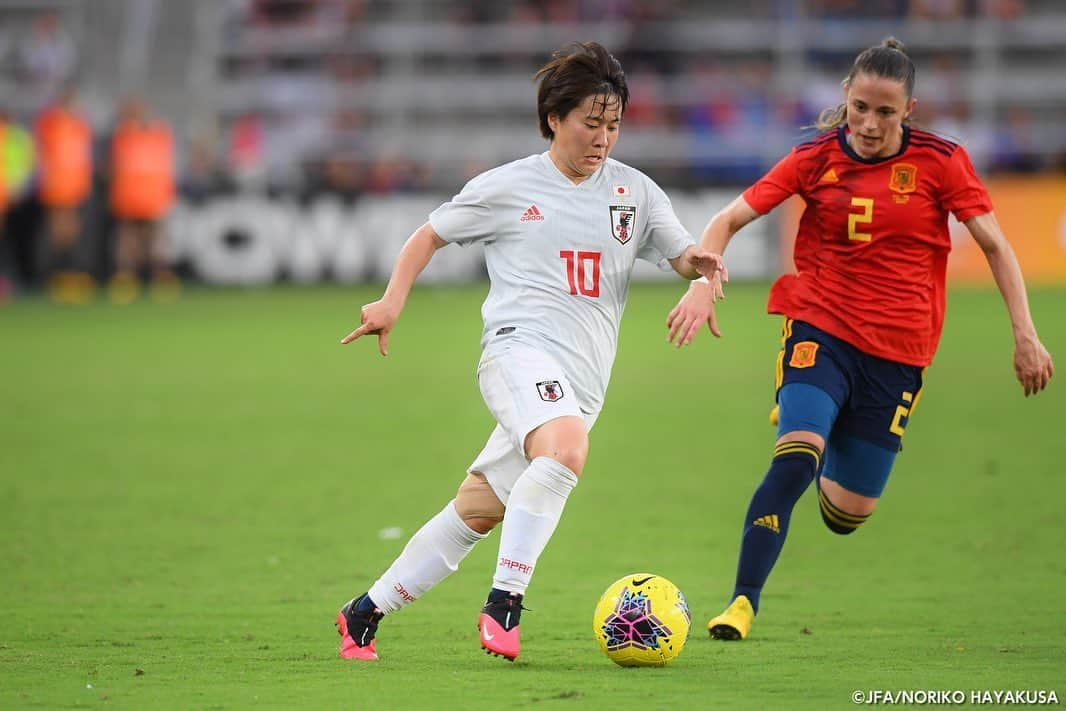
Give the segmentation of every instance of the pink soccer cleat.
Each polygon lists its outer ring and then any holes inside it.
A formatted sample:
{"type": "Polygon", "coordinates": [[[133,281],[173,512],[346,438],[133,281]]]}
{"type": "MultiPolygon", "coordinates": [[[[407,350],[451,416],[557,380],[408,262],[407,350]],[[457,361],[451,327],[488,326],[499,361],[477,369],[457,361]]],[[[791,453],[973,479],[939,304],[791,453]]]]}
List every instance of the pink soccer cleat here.
{"type": "Polygon", "coordinates": [[[355,659],[369,661],[375,661],[379,659],[376,653],[376,644],[375,635],[378,623],[385,614],[376,608],[371,612],[359,612],[356,607],[365,594],[348,602],[338,613],[335,625],[341,637],[340,656],[345,659],[355,659]]]}
{"type": "Polygon", "coordinates": [[[510,661],[514,661],[520,653],[520,640],[519,625],[523,595],[516,593],[511,593],[505,597],[488,601],[480,612],[478,624],[481,646],[488,653],[503,657],[510,661]]]}

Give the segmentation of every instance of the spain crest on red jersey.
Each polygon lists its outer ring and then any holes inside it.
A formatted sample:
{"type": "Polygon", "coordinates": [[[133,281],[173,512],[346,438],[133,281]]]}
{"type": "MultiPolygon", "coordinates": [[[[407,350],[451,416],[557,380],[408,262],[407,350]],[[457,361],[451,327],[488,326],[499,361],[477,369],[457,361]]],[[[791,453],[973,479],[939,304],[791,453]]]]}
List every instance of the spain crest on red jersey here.
{"type": "Polygon", "coordinates": [[[889,183],[889,188],[893,191],[902,194],[911,193],[916,190],[916,180],[918,169],[914,164],[901,162],[891,165],[892,170],[889,183]]]}
{"type": "Polygon", "coordinates": [[[612,236],[622,244],[626,244],[631,238],[633,233],[635,220],[635,207],[630,205],[609,205],[611,217],[612,227],[612,236]]]}

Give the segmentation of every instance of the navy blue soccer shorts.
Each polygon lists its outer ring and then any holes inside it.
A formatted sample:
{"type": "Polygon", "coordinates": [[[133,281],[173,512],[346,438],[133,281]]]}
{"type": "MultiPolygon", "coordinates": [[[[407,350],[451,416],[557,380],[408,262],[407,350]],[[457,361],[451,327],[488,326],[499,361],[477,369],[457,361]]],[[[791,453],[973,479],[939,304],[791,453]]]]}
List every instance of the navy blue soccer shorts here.
{"type": "Polygon", "coordinates": [[[777,398],[779,409],[778,436],[797,430],[817,431],[827,442],[821,475],[860,495],[878,498],[884,490],[910,416],[920,395],[923,368],[891,361],[864,353],[854,346],[807,323],[786,318],[783,330],[783,346],[777,362],[777,398]]]}

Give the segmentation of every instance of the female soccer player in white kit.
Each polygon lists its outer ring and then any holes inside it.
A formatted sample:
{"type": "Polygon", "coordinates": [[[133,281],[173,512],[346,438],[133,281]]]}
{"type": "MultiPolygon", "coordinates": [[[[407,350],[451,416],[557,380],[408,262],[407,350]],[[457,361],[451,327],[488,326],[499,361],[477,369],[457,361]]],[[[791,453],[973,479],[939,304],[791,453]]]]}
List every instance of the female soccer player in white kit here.
{"type": "Polygon", "coordinates": [[[487,651],[514,661],[519,652],[519,622],[523,597],[540,556],[557,525],[569,493],[577,484],[588,454],[588,432],[599,414],[615,355],[618,330],[636,258],[670,266],[688,280],[725,271],[720,256],[699,249],[678,220],[665,193],[643,173],[607,157],[617,139],[629,92],[620,63],[599,44],[588,42],[559,53],[537,73],[540,131],[550,142],[549,151],[512,162],[474,177],[455,198],[437,208],[404,245],[382,299],[361,307],[361,325],[341,341],[346,344],[368,334],[377,334],[381,355],[387,355],[387,337],[398,318],[413,283],[438,249],[452,243],[483,243],[491,288],[482,309],[484,327],[478,377],[483,398],[498,424],[453,499],[414,535],[396,561],[365,593],[346,603],[337,616],[342,658],[377,660],[375,636],[380,618],[411,603],[458,568],[460,561],[502,520],[503,526],[492,588],[478,620],[481,645],[487,651]]]}

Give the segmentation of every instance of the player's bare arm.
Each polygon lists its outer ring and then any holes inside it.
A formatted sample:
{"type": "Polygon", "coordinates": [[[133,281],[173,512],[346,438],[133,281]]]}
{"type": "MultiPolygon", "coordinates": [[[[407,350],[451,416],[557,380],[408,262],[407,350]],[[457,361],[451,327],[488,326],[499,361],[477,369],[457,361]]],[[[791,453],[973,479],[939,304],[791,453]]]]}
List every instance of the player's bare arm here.
{"type": "Polygon", "coordinates": [[[690,246],[678,257],[668,260],[673,269],[682,277],[689,280],[699,279],[701,276],[710,279],[718,276],[719,286],[723,280],[728,282],[728,272],[722,257],[718,254],[701,248],[697,246],[690,246]]]}
{"type": "Polygon", "coordinates": [[[361,309],[360,326],[341,340],[341,344],[347,344],[367,334],[377,334],[380,354],[386,357],[388,335],[398,319],[414,282],[429,263],[436,251],[447,244],[427,222],[414,232],[402,248],[385,291],[381,299],[365,305],[361,309]]]}
{"type": "Polygon", "coordinates": [[[1011,322],[1015,345],[1014,354],[1014,366],[1016,375],[1024,390],[1026,396],[1037,393],[1045,388],[1054,372],[1053,360],[1040,340],[1031,316],[1021,269],[1014,253],[992,212],[970,218],[964,223],[984,253],[1007,308],[1011,322]]]}
{"type": "MultiPolygon", "coordinates": [[[[728,280],[727,271],[708,277],[707,281],[699,280],[692,282],[688,291],[667,316],[668,341],[678,347],[690,344],[704,322],[715,337],[721,337],[714,305],[718,299],[725,298],[721,283],[728,280]]],[[[761,215],[747,203],[743,196],[739,196],[727,206],[713,216],[703,231],[700,242],[701,248],[715,254],[721,254],[733,236],[744,226],[761,215]]]]}

